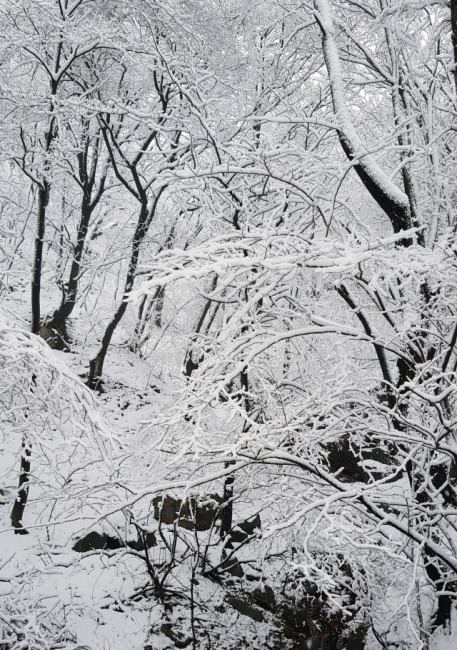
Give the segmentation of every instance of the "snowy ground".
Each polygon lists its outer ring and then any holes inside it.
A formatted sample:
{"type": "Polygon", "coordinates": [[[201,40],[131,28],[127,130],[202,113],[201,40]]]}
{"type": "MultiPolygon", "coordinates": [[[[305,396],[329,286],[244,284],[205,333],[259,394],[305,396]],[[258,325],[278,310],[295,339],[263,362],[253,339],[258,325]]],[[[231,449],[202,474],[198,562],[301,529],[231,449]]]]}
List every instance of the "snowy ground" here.
{"type": "MultiPolygon", "coordinates": [[[[53,648],[103,650],[162,650],[183,647],[230,649],[245,647],[259,649],[294,647],[291,639],[281,638],[278,595],[284,587],[283,576],[286,565],[282,559],[259,562],[266,549],[263,540],[253,541],[236,554],[245,563],[245,577],[219,580],[203,572],[220,561],[221,549],[214,531],[196,532],[167,525],[161,527],[161,536],[150,499],[137,508],[115,507],[128,496],[112,477],[108,487],[105,480],[122,457],[139,486],[161,484],[170,469],[162,461],[149,464],[147,455],[130,454],[128,450],[149,449],[148,433],[141,433],[142,423],[149,420],[153,412],[170,403],[174,396],[167,392],[166,372],[162,369],[161,378],[151,371],[151,364],[143,362],[124,348],[113,348],[107,363],[105,391],[95,408],[103,417],[113,441],[111,458],[91,457],[89,463],[84,463],[84,456],[76,445],[71,461],[84,467],[82,474],[75,473],[73,485],[68,477],[60,487],[55,481],[63,473],[49,471],[49,448],[45,445],[34,449],[31,489],[24,522],[29,535],[15,535],[10,525],[9,516],[15,485],[20,439],[14,430],[3,429],[1,468],[3,497],[0,506],[0,538],[2,553],[0,581],[2,632],[8,650],[27,648],[53,648]],[[110,550],[79,553],[72,549],[77,539],[94,530],[124,541],[138,539],[130,517],[135,512],[143,526],[156,534],[157,544],[145,552],[126,547],[110,550]],[[255,589],[263,591],[266,583],[276,591],[274,603],[259,605],[248,600],[255,589]],[[206,565],[195,561],[196,548],[205,551],[206,565]],[[148,560],[155,569],[148,573],[148,560]]],[[[377,630],[384,633],[389,648],[420,649],[421,641],[412,636],[405,612],[401,576],[392,576],[388,610],[378,609],[377,630]]],[[[236,515],[240,521],[255,514],[262,505],[254,490],[246,502],[240,501],[236,515]]],[[[429,650],[450,650],[457,646],[457,637],[438,632],[430,642],[429,650]]],[[[273,501],[261,511],[263,532],[275,523],[277,505],[273,501]]],[[[81,375],[78,355],[48,352],[81,375]]],[[[372,650],[381,647],[372,634],[368,633],[366,648],[372,650]]],[[[280,556],[290,539],[270,548],[270,552],[280,556]]]]}

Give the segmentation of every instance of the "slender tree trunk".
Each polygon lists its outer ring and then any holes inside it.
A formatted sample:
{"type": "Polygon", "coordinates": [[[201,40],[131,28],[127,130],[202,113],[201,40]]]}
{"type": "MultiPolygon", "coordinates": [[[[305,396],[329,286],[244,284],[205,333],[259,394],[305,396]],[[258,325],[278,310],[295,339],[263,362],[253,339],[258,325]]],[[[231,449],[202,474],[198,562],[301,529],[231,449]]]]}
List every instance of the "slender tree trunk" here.
{"type": "Polygon", "coordinates": [[[119,306],[114,316],[108,325],[103,336],[101,346],[96,356],[90,361],[89,374],[87,385],[94,390],[99,390],[101,386],[101,380],[103,372],[106,355],[110,345],[112,337],[127,308],[127,304],[125,300],[126,295],[131,287],[127,288],[130,283],[126,282],[123,301],[119,306]]]}
{"type": "MultiPolygon", "coordinates": [[[[136,229],[133,238],[131,255],[129,263],[122,302],[117,309],[113,318],[107,327],[103,336],[101,347],[95,358],[90,361],[89,373],[87,381],[87,386],[100,389],[105,359],[113,335],[127,308],[126,297],[133,287],[138,262],[140,247],[155,214],[159,200],[167,186],[162,186],[155,196],[149,210],[146,186],[138,170],[138,166],[144,154],[157,136],[157,131],[151,131],[143,143],[142,148],[133,161],[127,162],[123,154],[121,156],[127,164],[133,179],[135,190],[121,173],[117,164],[114,149],[119,152],[120,148],[115,135],[110,127],[109,120],[103,120],[102,132],[114,172],[118,179],[140,203],[140,212],[136,229]]],[[[169,99],[162,94],[162,90],[156,87],[162,99],[163,109],[163,117],[159,121],[166,121],[165,116],[169,99]]],[[[169,163],[173,164],[176,159],[176,150],[169,156],[169,163]]],[[[178,130],[175,139],[174,146],[177,147],[181,134],[178,130]]]]}
{"type": "Polygon", "coordinates": [[[157,296],[155,303],[155,312],[154,323],[156,327],[160,329],[162,326],[162,319],[164,303],[165,291],[165,287],[160,287],[157,296]]]}
{"type": "MultiPolygon", "coordinates": [[[[47,131],[45,131],[43,152],[45,156],[44,168],[41,182],[34,181],[38,186],[37,211],[37,222],[31,288],[31,329],[33,334],[39,335],[41,324],[41,278],[42,274],[44,242],[46,223],[46,212],[49,201],[51,186],[48,176],[48,163],[46,159],[50,152],[52,143],[56,136],[55,125],[54,108],[58,85],[58,81],[52,79],[50,83],[50,118],[47,131]]],[[[17,496],[11,512],[11,521],[16,533],[23,534],[27,533],[22,524],[22,520],[28,497],[29,480],[31,465],[31,445],[25,432],[22,436],[21,449],[21,457],[17,496]]],[[[56,51],[55,63],[57,71],[59,65],[61,52],[61,43],[58,43],[56,51]]],[[[22,170],[27,173],[25,165],[25,153],[22,170]]],[[[35,382],[34,375],[31,380],[35,382]]]]}
{"type": "Polygon", "coordinates": [[[125,283],[122,302],[118,307],[112,319],[105,330],[102,340],[101,346],[96,356],[90,362],[89,375],[87,383],[90,388],[95,389],[99,389],[107,352],[109,348],[114,332],[122,319],[127,309],[127,302],[125,302],[126,297],[133,287],[137,266],[139,254],[139,248],[144,235],[140,237],[135,235],[132,247],[132,251],[125,283]]]}
{"type": "MultiPolygon", "coordinates": [[[[41,283],[46,213],[49,198],[50,186],[48,181],[44,179],[38,190],[37,215],[37,223],[34,253],[34,263],[32,276],[31,291],[32,333],[39,336],[41,324],[41,283]]],[[[23,527],[22,521],[28,497],[30,471],[31,467],[31,446],[25,433],[22,437],[21,448],[21,459],[20,464],[17,496],[11,512],[11,523],[17,534],[26,534],[27,532],[23,527]]]]}
{"type": "Polygon", "coordinates": [[[137,353],[142,357],[142,349],[149,337],[145,333],[147,325],[153,311],[155,302],[159,294],[161,287],[157,287],[153,296],[141,296],[137,319],[132,340],[129,347],[131,351],[137,353]]]}
{"type": "MultiPolygon", "coordinates": [[[[147,323],[154,309],[155,311],[155,325],[160,328],[162,325],[162,315],[164,303],[165,287],[157,287],[153,296],[143,296],[140,302],[137,321],[130,349],[133,351],[139,351],[141,356],[141,349],[148,337],[145,337],[145,331],[147,323]]],[[[157,253],[170,249],[174,243],[177,220],[172,226],[164,245],[160,247],[157,253]]],[[[184,213],[180,212],[179,217],[184,213]]]]}
{"type": "MultiPolygon", "coordinates": [[[[190,378],[193,372],[198,369],[199,366],[203,359],[203,355],[198,359],[193,358],[192,343],[190,347],[186,352],[184,363],[184,373],[187,378],[190,378]]],[[[205,304],[201,313],[193,334],[190,340],[193,342],[197,340],[198,336],[202,331],[205,320],[210,310],[213,301],[209,298],[205,304]]],[[[217,303],[204,329],[204,330],[207,335],[221,303],[217,303]]],[[[213,292],[216,288],[218,280],[217,274],[213,279],[210,292],[213,292]]]]}
{"type": "Polygon", "coordinates": [[[56,334],[62,339],[62,343],[68,343],[67,322],[74,309],[78,292],[81,267],[81,262],[84,251],[89,226],[93,211],[93,209],[87,196],[85,196],[82,201],[80,222],[78,227],[77,240],[74,250],[72,262],[68,281],[65,288],[60,305],[53,315],[48,325],[52,328],[56,330],[56,334]]]}
{"type": "Polygon", "coordinates": [[[117,309],[112,319],[108,325],[103,336],[101,346],[97,354],[90,362],[89,373],[87,381],[87,385],[93,389],[100,389],[105,360],[113,335],[127,309],[128,304],[125,300],[132,289],[135,279],[138,263],[140,248],[156,210],[161,195],[166,187],[163,187],[156,196],[150,209],[148,211],[146,199],[142,204],[137,225],[133,239],[131,255],[125,283],[122,302],[117,309]]]}
{"type": "Polygon", "coordinates": [[[28,440],[28,437],[24,434],[22,439],[19,478],[17,496],[11,512],[11,524],[14,529],[16,534],[27,534],[27,531],[24,527],[22,521],[28,497],[29,489],[29,480],[31,465],[31,444],[28,440]]]}
{"type": "Polygon", "coordinates": [[[457,0],[450,0],[451,25],[452,33],[452,38],[454,61],[454,66],[453,70],[455,87],[457,93],[457,0]]]}
{"type": "MultiPolygon", "coordinates": [[[[224,482],[223,499],[223,505],[220,512],[220,536],[222,540],[227,536],[232,528],[233,518],[233,506],[234,484],[235,479],[233,474],[226,477],[224,482]]],[[[225,468],[228,469],[234,462],[225,462],[225,468]]]]}
{"type": "MultiPolygon", "coordinates": [[[[407,119],[405,124],[402,128],[402,120],[409,114],[406,94],[404,88],[404,76],[401,70],[401,64],[395,54],[395,48],[392,38],[392,34],[389,26],[386,26],[384,31],[390,58],[391,68],[395,83],[392,87],[391,94],[394,120],[396,126],[399,130],[397,139],[400,146],[400,157],[403,162],[412,157],[412,152],[406,153],[402,150],[408,147],[411,148],[412,140],[411,126],[407,119]]],[[[402,166],[402,176],[405,193],[408,198],[411,218],[411,224],[415,227],[419,227],[421,223],[417,188],[414,176],[411,167],[412,162],[402,166]]],[[[424,245],[425,241],[423,229],[417,236],[419,245],[424,245]]],[[[381,7],[385,10],[385,2],[381,0],[381,7]]]]}
{"type": "MultiPolygon", "coordinates": [[[[46,222],[46,212],[49,200],[51,185],[48,176],[48,163],[45,157],[45,162],[42,180],[39,184],[38,189],[37,212],[37,225],[35,243],[33,271],[32,276],[31,299],[32,323],[32,332],[38,335],[40,331],[41,307],[41,277],[42,273],[44,241],[46,222]]],[[[43,152],[46,158],[49,154],[52,143],[56,136],[55,129],[55,118],[53,114],[56,94],[58,85],[58,81],[52,80],[50,84],[50,111],[51,115],[47,130],[44,136],[44,143],[43,152]]],[[[60,43],[57,48],[56,66],[58,65],[61,49],[60,43]]]]}
{"type": "MultiPolygon", "coordinates": [[[[366,148],[353,124],[346,100],[343,75],[337,43],[335,38],[332,14],[328,0],[314,0],[314,4],[317,11],[316,15],[322,34],[323,52],[329,79],[334,111],[340,125],[338,134],[341,146],[349,161],[355,161],[354,169],[365,187],[374,199],[387,215],[395,233],[411,228],[412,222],[408,197],[387,175],[366,148]]],[[[405,246],[413,242],[409,239],[402,241],[405,246]]]]}
{"type": "Polygon", "coordinates": [[[32,278],[31,292],[32,332],[38,335],[40,331],[40,327],[41,309],[40,305],[41,299],[41,280],[43,260],[43,253],[45,229],[46,209],[48,204],[50,187],[47,180],[44,180],[38,191],[37,216],[37,223],[34,252],[34,262],[32,278]]]}
{"type": "MultiPolygon", "coordinates": [[[[100,177],[96,188],[96,180],[100,157],[100,142],[95,138],[95,144],[92,149],[92,160],[89,164],[90,139],[87,137],[82,151],[78,153],[79,173],[79,182],[82,188],[81,213],[77,231],[76,240],[73,250],[73,256],[68,279],[63,288],[61,304],[54,313],[48,325],[55,330],[57,346],[65,347],[69,340],[67,329],[67,322],[74,309],[78,293],[81,270],[81,263],[86,245],[88,232],[93,213],[99,202],[104,192],[108,171],[108,165],[106,161],[101,170],[100,177]]],[[[85,128],[89,129],[88,121],[85,128]]]]}

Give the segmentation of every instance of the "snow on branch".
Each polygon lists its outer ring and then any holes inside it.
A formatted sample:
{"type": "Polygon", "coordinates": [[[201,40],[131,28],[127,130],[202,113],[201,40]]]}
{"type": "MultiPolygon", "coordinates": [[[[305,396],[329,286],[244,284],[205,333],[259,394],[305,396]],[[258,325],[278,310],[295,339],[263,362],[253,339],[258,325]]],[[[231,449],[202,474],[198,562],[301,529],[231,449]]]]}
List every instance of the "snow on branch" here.
{"type": "Polygon", "coordinates": [[[328,239],[310,242],[300,236],[293,236],[289,230],[250,236],[237,232],[214,238],[202,245],[187,250],[177,249],[164,251],[158,254],[153,264],[143,265],[141,273],[153,276],[129,294],[128,301],[134,301],[145,295],[151,295],[157,287],[163,287],[181,280],[198,280],[214,274],[222,277],[227,285],[233,273],[255,269],[260,272],[290,273],[299,268],[308,268],[330,273],[350,272],[357,269],[358,265],[373,257],[373,251],[385,249],[406,237],[412,237],[418,229],[411,229],[367,244],[353,247],[328,239]]]}
{"type": "Polygon", "coordinates": [[[342,147],[349,159],[357,162],[355,169],[367,189],[380,206],[388,215],[395,232],[411,228],[411,219],[409,201],[407,196],[388,176],[369,152],[353,124],[346,99],[344,87],[344,78],[334,31],[332,15],[328,0],[315,0],[316,18],[322,31],[324,55],[328,73],[335,114],[340,127],[339,134],[342,147]]]}
{"type": "MultiPolygon", "coordinates": [[[[7,444],[9,454],[3,458],[2,469],[6,476],[15,471],[18,460],[14,448],[28,449],[32,459],[32,467],[41,471],[33,471],[29,478],[32,486],[33,498],[44,504],[60,501],[68,517],[73,507],[80,508],[80,496],[84,493],[97,499],[96,492],[104,484],[108,484],[119,449],[118,440],[100,414],[97,403],[91,392],[52,351],[42,339],[24,330],[0,323],[0,398],[3,441],[7,444]]],[[[62,509],[51,507],[55,517],[62,509]]]]}

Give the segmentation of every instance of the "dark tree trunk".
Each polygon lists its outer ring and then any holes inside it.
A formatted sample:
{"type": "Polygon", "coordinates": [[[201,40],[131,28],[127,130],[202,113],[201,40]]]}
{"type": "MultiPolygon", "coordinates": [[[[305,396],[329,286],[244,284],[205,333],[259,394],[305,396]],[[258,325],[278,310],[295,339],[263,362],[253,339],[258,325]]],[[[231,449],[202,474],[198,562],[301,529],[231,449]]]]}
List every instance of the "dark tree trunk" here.
{"type": "Polygon", "coordinates": [[[122,302],[117,309],[113,318],[108,325],[103,336],[101,346],[96,356],[90,362],[89,373],[87,381],[87,385],[93,389],[100,389],[105,359],[114,333],[127,309],[127,303],[125,301],[134,284],[138,263],[140,248],[155,213],[161,195],[165,189],[164,186],[156,196],[150,209],[147,209],[147,203],[146,198],[142,204],[133,240],[131,254],[124,289],[122,302]]]}
{"type": "MultiPolygon", "coordinates": [[[[44,241],[46,222],[46,212],[50,195],[51,185],[48,178],[49,174],[48,164],[46,162],[41,182],[34,181],[38,186],[37,217],[37,223],[34,254],[31,293],[32,333],[39,335],[41,323],[41,277],[42,273],[44,241]]],[[[43,152],[47,157],[51,150],[52,143],[56,136],[55,122],[55,118],[52,114],[54,110],[54,103],[58,85],[58,81],[52,80],[50,84],[50,108],[51,116],[47,131],[45,131],[43,152]]],[[[57,47],[56,65],[58,65],[61,49],[60,43],[57,47]]],[[[24,163],[23,171],[27,173],[24,163]]]]}
{"type": "Polygon", "coordinates": [[[457,92],[457,0],[450,0],[451,25],[452,33],[452,39],[454,59],[454,67],[453,71],[456,90],[457,92]]]}
{"type": "Polygon", "coordinates": [[[27,436],[24,434],[22,439],[18,491],[11,513],[11,524],[14,529],[16,534],[27,534],[27,531],[24,527],[22,521],[28,497],[29,487],[29,480],[31,465],[31,444],[28,440],[27,436]]]}
{"type": "Polygon", "coordinates": [[[425,569],[428,577],[434,586],[437,593],[436,606],[436,610],[431,623],[431,629],[433,630],[439,627],[448,628],[450,624],[453,605],[456,598],[449,593],[455,590],[455,582],[450,584],[442,577],[445,570],[442,566],[438,569],[439,562],[432,554],[425,552],[425,569]]]}
{"type": "MultiPolygon", "coordinates": [[[[372,197],[386,214],[391,222],[394,232],[397,233],[412,227],[412,221],[409,208],[404,205],[399,203],[379,186],[369,173],[362,163],[354,164],[354,168],[361,181],[372,197]]],[[[339,134],[340,144],[349,161],[355,160],[356,156],[351,145],[341,132],[339,134]]],[[[406,239],[401,242],[407,246],[412,244],[412,239],[406,239]]]]}
{"type": "MultiPolygon", "coordinates": [[[[225,539],[231,530],[232,529],[233,515],[234,476],[230,474],[224,481],[223,504],[220,513],[220,535],[221,539],[225,539]]],[[[229,468],[233,462],[225,462],[225,468],[229,468]]]]}
{"type": "MultiPolygon", "coordinates": [[[[107,352],[113,335],[127,308],[127,303],[123,301],[119,306],[113,318],[108,325],[103,336],[101,346],[96,356],[90,361],[89,376],[86,384],[91,388],[97,390],[101,389],[101,380],[107,352]]],[[[131,288],[128,277],[125,287],[124,294],[124,300],[126,295],[131,288]]]]}
{"type": "Polygon", "coordinates": [[[69,319],[74,309],[78,292],[81,267],[81,262],[84,251],[89,226],[94,207],[86,197],[84,197],[81,208],[81,219],[78,227],[77,240],[74,250],[72,262],[68,281],[65,287],[60,305],[53,315],[47,326],[53,331],[55,347],[59,349],[68,349],[69,337],[67,328],[69,319]]]}
{"type": "Polygon", "coordinates": [[[40,313],[41,309],[40,305],[41,297],[41,280],[43,260],[43,253],[45,229],[46,209],[48,204],[50,187],[48,181],[44,180],[38,191],[37,218],[37,223],[34,252],[34,260],[31,289],[32,332],[37,335],[39,334],[41,325],[40,321],[41,315],[40,313]]]}
{"type": "MultiPolygon", "coordinates": [[[[193,353],[192,346],[187,350],[184,362],[184,373],[187,378],[190,378],[193,372],[197,369],[205,357],[201,354],[199,358],[195,358],[193,353]]],[[[208,314],[213,301],[209,298],[205,304],[201,313],[193,334],[191,338],[192,342],[196,341],[199,335],[202,331],[205,320],[208,314]]],[[[219,308],[220,303],[217,302],[212,314],[208,320],[204,329],[204,330],[207,335],[219,308]]],[[[213,279],[210,292],[213,292],[216,288],[218,280],[217,274],[213,279]]]]}
{"type": "Polygon", "coordinates": [[[82,189],[81,214],[76,237],[76,243],[73,250],[73,257],[68,280],[64,287],[61,303],[47,325],[54,330],[57,339],[56,346],[65,349],[69,339],[67,328],[67,322],[74,309],[78,293],[81,270],[81,264],[86,244],[87,236],[92,215],[104,192],[108,171],[107,162],[102,169],[100,177],[96,188],[96,179],[100,157],[100,148],[99,139],[96,138],[91,162],[89,160],[90,141],[87,137],[84,149],[78,154],[79,172],[78,181],[82,189]]]}

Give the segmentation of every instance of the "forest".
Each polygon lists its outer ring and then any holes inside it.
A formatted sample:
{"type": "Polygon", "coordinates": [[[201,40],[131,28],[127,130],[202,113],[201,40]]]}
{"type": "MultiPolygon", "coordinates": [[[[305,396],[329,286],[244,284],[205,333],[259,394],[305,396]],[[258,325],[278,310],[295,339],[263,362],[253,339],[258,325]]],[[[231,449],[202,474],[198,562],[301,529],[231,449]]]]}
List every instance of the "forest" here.
{"type": "Polygon", "coordinates": [[[0,650],[452,650],[457,638],[457,0],[0,0],[0,650]]]}

